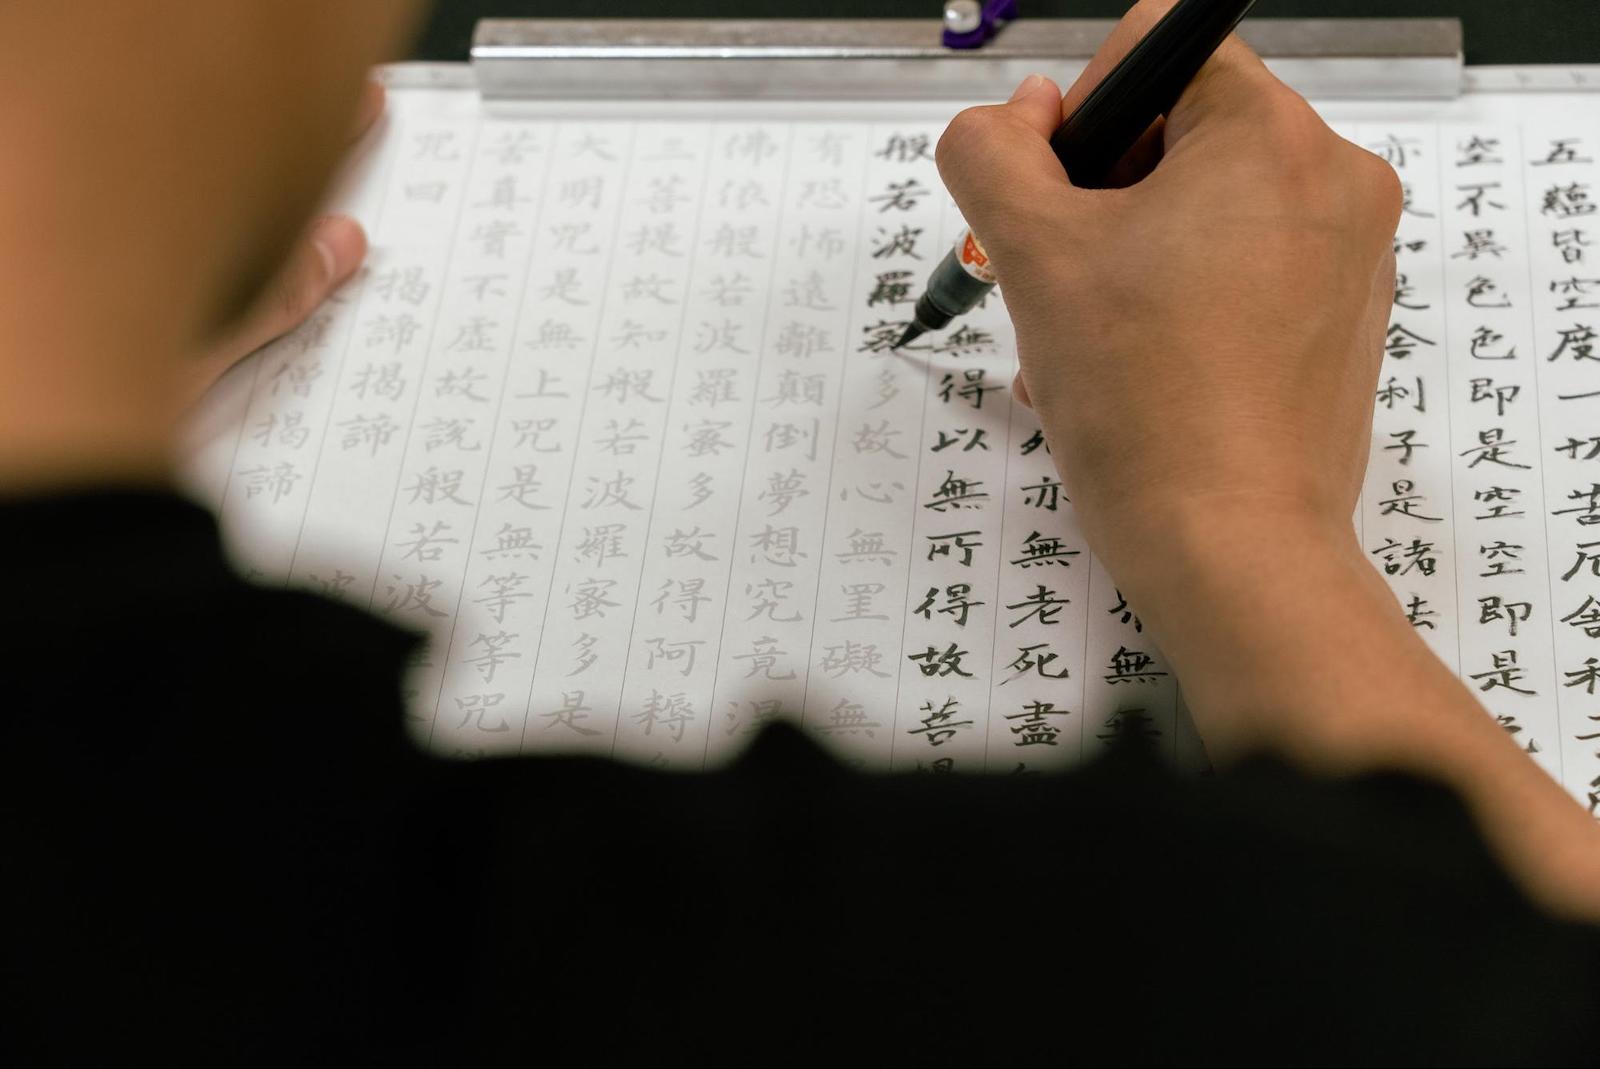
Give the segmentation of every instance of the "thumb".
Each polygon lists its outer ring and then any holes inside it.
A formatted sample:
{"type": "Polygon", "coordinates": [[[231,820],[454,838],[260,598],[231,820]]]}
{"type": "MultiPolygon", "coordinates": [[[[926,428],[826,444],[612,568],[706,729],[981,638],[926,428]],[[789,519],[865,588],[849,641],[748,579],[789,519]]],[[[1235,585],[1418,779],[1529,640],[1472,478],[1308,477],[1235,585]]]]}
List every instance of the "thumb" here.
{"type": "Polygon", "coordinates": [[[319,218],[300,242],[290,259],[252,311],[240,325],[233,341],[241,356],[298,327],[360,266],[367,250],[366,237],[359,223],[347,216],[330,215],[319,218]]]}
{"type": "Polygon", "coordinates": [[[1040,209],[1056,215],[1049,207],[1063,197],[1077,194],[1048,141],[1061,120],[1060,90],[1053,81],[1037,73],[1024,80],[1006,104],[965,109],[952,120],[938,143],[936,158],[942,180],[970,225],[986,244],[1006,244],[1008,234],[1029,232],[1033,226],[1026,219],[1040,209]]]}
{"type": "Polygon", "coordinates": [[[194,372],[199,393],[247,355],[299,326],[358,269],[367,251],[367,239],[359,223],[350,217],[335,215],[320,218],[299,242],[279,274],[243,317],[228,327],[208,347],[194,372]]]}
{"type": "Polygon", "coordinates": [[[1047,140],[1061,123],[1062,97],[1059,87],[1050,79],[1042,74],[1035,73],[1027,76],[1013,93],[1007,104],[1000,107],[1011,112],[1021,121],[1032,127],[1047,140]]]}

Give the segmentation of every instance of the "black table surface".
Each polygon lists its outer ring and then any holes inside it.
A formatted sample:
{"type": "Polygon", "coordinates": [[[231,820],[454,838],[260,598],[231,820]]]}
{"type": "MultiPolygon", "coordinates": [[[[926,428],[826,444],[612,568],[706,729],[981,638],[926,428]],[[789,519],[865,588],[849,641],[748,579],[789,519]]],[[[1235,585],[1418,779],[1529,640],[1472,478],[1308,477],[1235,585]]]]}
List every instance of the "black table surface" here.
{"type": "MultiPolygon", "coordinates": [[[[1261,0],[1253,17],[1460,17],[1464,23],[1467,61],[1474,64],[1600,63],[1600,0],[1261,0]]],[[[587,0],[583,2],[542,0],[438,0],[413,53],[416,59],[465,60],[474,22],[481,17],[657,18],[662,17],[743,18],[776,17],[842,18],[847,17],[939,18],[943,0],[587,0]]],[[[1119,17],[1127,8],[1130,0],[1020,0],[1023,16],[1093,18],[1119,17]]]]}

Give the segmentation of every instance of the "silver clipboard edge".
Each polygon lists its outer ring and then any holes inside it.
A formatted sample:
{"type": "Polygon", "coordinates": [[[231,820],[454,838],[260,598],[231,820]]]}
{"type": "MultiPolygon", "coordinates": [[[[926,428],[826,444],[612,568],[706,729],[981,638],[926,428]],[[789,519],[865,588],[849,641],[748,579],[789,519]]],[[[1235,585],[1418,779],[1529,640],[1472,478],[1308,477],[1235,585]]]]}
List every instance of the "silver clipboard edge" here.
{"type": "MultiPolygon", "coordinates": [[[[938,20],[878,19],[838,20],[703,20],[485,19],[477,23],[471,54],[478,87],[486,99],[1003,99],[1023,77],[1041,68],[1065,80],[1083,67],[1115,25],[1114,20],[1025,19],[1008,27],[982,50],[952,51],[940,45],[938,20]]],[[[1463,82],[1463,33],[1458,19],[1264,19],[1244,22],[1239,31],[1282,79],[1306,96],[1322,98],[1448,99],[1461,93],[1463,82]]]]}

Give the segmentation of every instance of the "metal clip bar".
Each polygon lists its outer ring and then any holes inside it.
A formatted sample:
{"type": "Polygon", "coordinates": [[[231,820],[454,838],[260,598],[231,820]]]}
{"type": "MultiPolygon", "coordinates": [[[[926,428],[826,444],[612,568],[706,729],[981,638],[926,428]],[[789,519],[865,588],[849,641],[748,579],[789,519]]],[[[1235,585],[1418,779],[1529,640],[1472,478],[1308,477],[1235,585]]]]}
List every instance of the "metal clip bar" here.
{"type": "MultiPolygon", "coordinates": [[[[653,20],[487,19],[477,23],[471,55],[480,90],[486,98],[580,99],[992,99],[1005,97],[1024,76],[1040,68],[1066,81],[1082,68],[1114,26],[1113,20],[1027,19],[1008,27],[982,49],[962,52],[941,47],[939,21],[894,19],[826,20],[653,20]]],[[[1458,19],[1262,19],[1245,21],[1239,32],[1282,78],[1305,96],[1319,98],[1450,98],[1462,92],[1463,32],[1458,19]]]]}

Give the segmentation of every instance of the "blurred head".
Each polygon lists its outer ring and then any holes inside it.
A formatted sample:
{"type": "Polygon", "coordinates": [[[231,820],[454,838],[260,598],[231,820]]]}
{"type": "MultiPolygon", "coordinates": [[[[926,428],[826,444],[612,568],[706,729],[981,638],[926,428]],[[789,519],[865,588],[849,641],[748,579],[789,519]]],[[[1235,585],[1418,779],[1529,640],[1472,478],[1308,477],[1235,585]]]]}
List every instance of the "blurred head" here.
{"type": "Polygon", "coordinates": [[[165,319],[171,341],[199,343],[238,313],[270,276],[313,211],[348,140],[367,68],[401,50],[420,5],[412,0],[6,0],[0,7],[0,257],[9,258],[0,276],[15,298],[70,282],[86,316],[118,317],[131,339],[165,319]],[[18,254],[26,254],[27,288],[18,290],[18,254]]]}

